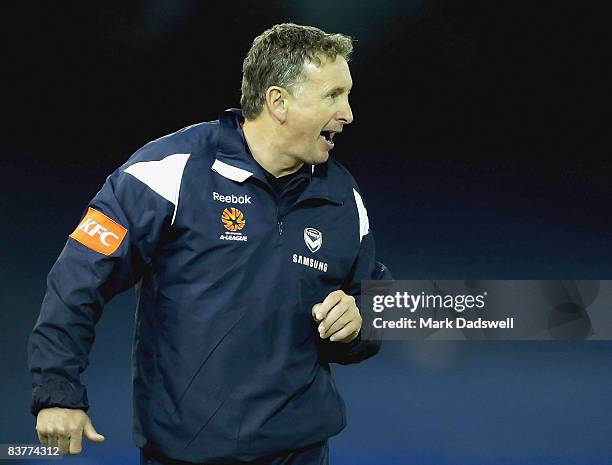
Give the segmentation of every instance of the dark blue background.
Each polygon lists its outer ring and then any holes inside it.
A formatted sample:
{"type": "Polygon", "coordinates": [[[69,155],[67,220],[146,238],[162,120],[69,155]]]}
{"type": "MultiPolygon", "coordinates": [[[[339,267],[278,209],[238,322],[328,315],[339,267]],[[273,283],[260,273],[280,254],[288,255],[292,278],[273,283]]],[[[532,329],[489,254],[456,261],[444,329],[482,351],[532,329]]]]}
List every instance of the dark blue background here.
{"type": "MultiPolygon", "coordinates": [[[[145,142],[192,123],[215,119],[222,110],[239,104],[242,61],[254,37],[272,24],[290,20],[352,35],[357,40],[351,68],[355,85],[351,95],[355,121],[339,138],[332,154],[352,171],[363,191],[380,256],[397,278],[480,279],[611,279],[612,205],[608,85],[602,74],[609,35],[604,13],[591,6],[528,6],[519,3],[440,0],[382,1],[217,1],[157,0],[133,2],[26,2],[7,8],[4,26],[9,38],[3,68],[8,78],[3,99],[2,199],[0,203],[2,223],[0,370],[0,443],[36,443],[35,420],[29,413],[30,382],[26,364],[26,339],[36,320],[45,288],[45,277],[86,205],[110,173],[145,142]]],[[[331,442],[333,464],[612,464],[612,346],[608,342],[386,342],[379,356],[360,365],[333,368],[348,406],[349,427],[331,442]]],[[[107,442],[100,445],[86,444],[82,455],[66,459],[80,464],[137,463],[137,449],[131,443],[130,349],[134,315],[133,290],[110,302],[98,326],[90,366],[84,376],[91,404],[90,417],[107,442]]],[[[312,415],[326,415],[313,404],[312,415]]]]}

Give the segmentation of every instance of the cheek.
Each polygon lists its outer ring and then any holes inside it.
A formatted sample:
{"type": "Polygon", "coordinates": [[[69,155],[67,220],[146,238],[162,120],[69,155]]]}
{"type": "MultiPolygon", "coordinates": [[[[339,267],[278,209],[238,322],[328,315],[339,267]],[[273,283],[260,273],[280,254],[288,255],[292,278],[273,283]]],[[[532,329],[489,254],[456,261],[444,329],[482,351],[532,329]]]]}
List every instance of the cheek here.
{"type": "Polygon", "coordinates": [[[297,135],[304,143],[308,143],[310,144],[317,141],[319,137],[321,128],[322,127],[314,125],[311,122],[305,123],[299,127],[299,132],[297,135]]]}
{"type": "Polygon", "coordinates": [[[320,132],[325,123],[321,121],[321,115],[322,113],[320,108],[316,109],[306,105],[301,105],[300,107],[295,109],[291,118],[292,132],[296,140],[301,140],[302,143],[309,144],[317,143],[319,138],[320,132]]]}
{"type": "Polygon", "coordinates": [[[293,122],[293,134],[299,137],[303,137],[311,132],[311,125],[307,118],[303,117],[303,115],[295,115],[296,117],[293,122]]]}

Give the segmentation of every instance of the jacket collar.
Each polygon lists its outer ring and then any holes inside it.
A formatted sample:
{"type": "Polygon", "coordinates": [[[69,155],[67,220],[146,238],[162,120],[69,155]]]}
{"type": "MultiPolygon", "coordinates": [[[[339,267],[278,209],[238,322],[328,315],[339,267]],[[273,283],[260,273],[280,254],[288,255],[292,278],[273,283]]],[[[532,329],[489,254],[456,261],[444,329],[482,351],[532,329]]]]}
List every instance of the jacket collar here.
{"type": "MultiPolygon", "coordinates": [[[[216,158],[211,169],[221,175],[236,182],[244,182],[251,177],[269,185],[263,169],[255,160],[249,150],[240,123],[244,121],[241,110],[236,108],[230,108],[222,113],[219,118],[219,128],[216,158]]],[[[311,169],[305,172],[305,176],[309,178],[308,185],[298,198],[298,202],[313,198],[325,199],[337,204],[343,204],[344,200],[340,193],[339,187],[341,183],[332,181],[334,177],[330,172],[330,166],[329,161],[319,165],[311,165],[311,169]]]]}

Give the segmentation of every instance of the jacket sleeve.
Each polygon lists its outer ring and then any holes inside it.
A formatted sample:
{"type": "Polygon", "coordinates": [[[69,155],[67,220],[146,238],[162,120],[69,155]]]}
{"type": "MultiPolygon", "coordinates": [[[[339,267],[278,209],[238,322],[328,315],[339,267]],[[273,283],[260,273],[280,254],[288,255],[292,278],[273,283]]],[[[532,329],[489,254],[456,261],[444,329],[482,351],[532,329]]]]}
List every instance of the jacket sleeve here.
{"type": "Polygon", "coordinates": [[[78,408],[86,411],[89,407],[86,389],[79,377],[88,365],[89,354],[95,338],[95,326],[100,318],[105,304],[117,294],[133,286],[151,264],[155,249],[171,221],[176,206],[150,188],[147,184],[120,168],[108,177],[101,189],[90,202],[78,226],[70,236],[47,277],[47,287],[38,319],[28,339],[27,348],[28,364],[32,379],[31,413],[36,416],[41,409],[51,407],[78,408]]]}
{"type": "Polygon", "coordinates": [[[359,226],[360,244],[359,253],[354,263],[349,276],[343,289],[347,294],[354,296],[363,321],[361,330],[356,339],[349,343],[333,342],[328,339],[319,339],[319,348],[320,356],[324,361],[345,364],[358,363],[377,354],[380,349],[381,343],[380,334],[376,333],[372,323],[374,315],[361,306],[361,280],[389,280],[393,279],[390,272],[386,266],[376,260],[375,244],[372,232],[369,227],[369,223],[366,210],[360,195],[357,190],[353,190],[359,217],[359,226]]]}

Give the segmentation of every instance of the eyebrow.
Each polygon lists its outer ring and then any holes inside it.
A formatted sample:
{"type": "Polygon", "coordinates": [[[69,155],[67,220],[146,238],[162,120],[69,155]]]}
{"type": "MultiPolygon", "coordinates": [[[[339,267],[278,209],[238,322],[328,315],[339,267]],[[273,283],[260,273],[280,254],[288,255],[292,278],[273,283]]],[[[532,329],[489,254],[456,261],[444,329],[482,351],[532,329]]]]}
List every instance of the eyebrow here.
{"type": "MultiPolygon", "coordinates": [[[[346,88],[340,86],[336,86],[338,87],[335,87],[326,93],[326,95],[330,95],[334,93],[342,93],[346,91],[346,88]]],[[[349,92],[352,88],[352,85],[348,90],[349,92]]]]}

